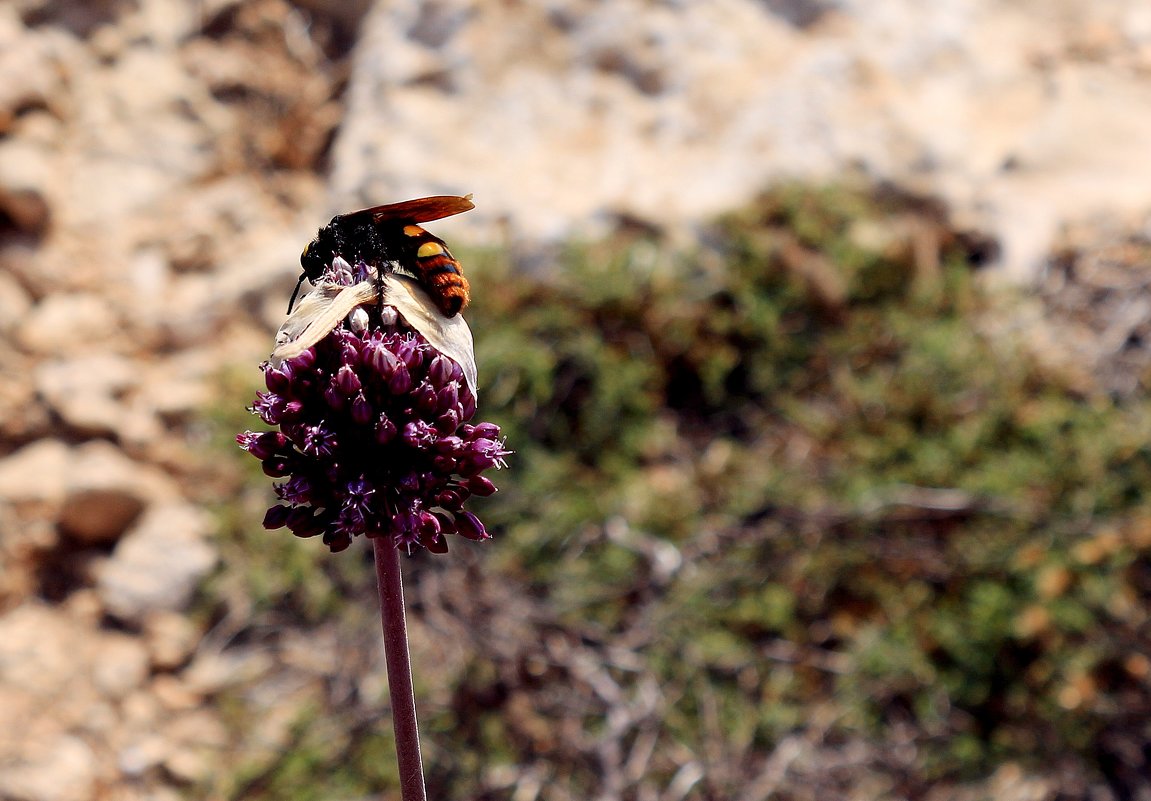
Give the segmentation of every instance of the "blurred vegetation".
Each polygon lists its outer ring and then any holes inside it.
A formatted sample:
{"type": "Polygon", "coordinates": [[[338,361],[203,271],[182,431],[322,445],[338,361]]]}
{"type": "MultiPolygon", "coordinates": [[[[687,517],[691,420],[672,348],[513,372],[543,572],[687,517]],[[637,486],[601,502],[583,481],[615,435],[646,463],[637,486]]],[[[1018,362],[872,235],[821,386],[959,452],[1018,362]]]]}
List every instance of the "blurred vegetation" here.
{"type": "MultiPolygon", "coordinates": [[[[502,424],[515,455],[495,497],[472,504],[497,539],[405,565],[417,586],[443,573],[464,600],[442,603],[461,622],[459,652],[440,666],[416,665],[417,689],[434,697],[423,710],[430,790],[434,798],[505,798],[500,776],[539,775],[543,798],[591,797],[612,789],[625,798],[683,783],[687,798],[736,798],[784,738],[799,737],[815,754],[864,743],[855,771],[887,777],[886,791],[897,797],[917,796],[939,783],[978,779],[1010,760],[1038,769],[1066,760],[1121,792],[1151,737],[1151,669],[1147,603],[1151,590],[1151,410],[1145,400],[1083,396],[987,323],[1012,311],[1002,298],[989,299],[972,278],[987,245],[950,229],[938,208],[891,192],[783,187],[713,225],[701,247],[684,253],[639,232],[566,248],[547,279],[525,278],[499,253],[471,254],[482,417],[502,424]]],[[[230,508],[229,568],[212,591],[241,596],[259,613],[306,627],[335,616],[374,635],[373,608],[348,609],[347,596],[370,597],[371,577],[365,563],[257,530],[267,479],[254,476],[244,506],[230,508]]],[[[349,732],[347,707],[310,712],[289,755],[262,765],[245,798],[352,798],[394,787],[389,725],[349,732]]],[[[829,767],[808,785],[842,789],[852,784],[829,767]]],[[[416,592],[413,613],[434,621],[429,598],[416,592]]],[[[785,785],[777,797],[810,797],[785,785]]]]}

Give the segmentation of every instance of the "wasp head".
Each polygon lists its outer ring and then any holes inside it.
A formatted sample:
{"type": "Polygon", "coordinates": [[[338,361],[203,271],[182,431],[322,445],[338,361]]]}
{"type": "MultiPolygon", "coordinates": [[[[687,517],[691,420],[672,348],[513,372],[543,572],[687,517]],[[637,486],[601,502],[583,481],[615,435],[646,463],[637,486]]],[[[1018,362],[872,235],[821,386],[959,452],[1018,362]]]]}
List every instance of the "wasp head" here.
{"type": "Polygon", "coordinates": [[[308,243],[302,252],[300,259],[303,272],[309,281],[315,283],[323,274],[327,270],[336,254],[331,245],[324,242],[324,237],[320,236],[308,243]]]}

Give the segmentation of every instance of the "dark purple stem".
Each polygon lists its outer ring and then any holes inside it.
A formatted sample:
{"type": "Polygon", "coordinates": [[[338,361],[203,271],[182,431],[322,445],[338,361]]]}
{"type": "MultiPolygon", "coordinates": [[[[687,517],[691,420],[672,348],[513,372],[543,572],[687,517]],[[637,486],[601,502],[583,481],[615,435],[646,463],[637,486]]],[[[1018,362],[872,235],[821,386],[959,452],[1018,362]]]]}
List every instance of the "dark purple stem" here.
{"type": "Polygon", "coordinates": [[[380,600],[387,669],[399,770],[402,801],[427,801],[420,749],[406,627],[402,582],[398,552],[390,536],[373,538],[373,544],[380,600]]]}

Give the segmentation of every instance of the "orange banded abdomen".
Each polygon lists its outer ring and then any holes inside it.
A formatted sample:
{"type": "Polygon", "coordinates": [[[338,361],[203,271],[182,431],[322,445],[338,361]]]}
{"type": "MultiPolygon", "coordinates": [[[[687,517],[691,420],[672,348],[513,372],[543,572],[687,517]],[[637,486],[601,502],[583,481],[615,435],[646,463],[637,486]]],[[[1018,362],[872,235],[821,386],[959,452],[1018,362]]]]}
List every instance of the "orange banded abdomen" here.
{"type": "Polygon", "coordinates": [[[459,313],[469,302],[469,286],[458,261],[452,255],[444,242],[417,225],[410,224],[403,227],[403,233],[411,246],[413,255],[411,267],[442,312],[449,317],[459,313]]]}

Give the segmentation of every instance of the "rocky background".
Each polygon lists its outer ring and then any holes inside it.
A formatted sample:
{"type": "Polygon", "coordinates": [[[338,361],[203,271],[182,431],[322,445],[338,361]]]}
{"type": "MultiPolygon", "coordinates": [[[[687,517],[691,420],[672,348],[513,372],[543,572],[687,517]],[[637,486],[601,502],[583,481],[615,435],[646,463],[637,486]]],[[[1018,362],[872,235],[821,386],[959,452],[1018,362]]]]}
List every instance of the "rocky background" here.
{"type": "MultiPolygon", "coordinates": [[[[546,272],[549,246],[567,237],[596,237],[626,225],[691,242],[700,224],[781,179],[859,175],[940,199],[954,225],[983,238],[989,275],[1008,279],[1035,298],[1003,330],[1023,331],[1043,358],[1119,394],[1137,391],[1151,306],[1145,296],[1147,255],[1137,244],[1151,207],[1151,6],[1137,0],[940,0],[797,0],[473,2],[462,0],[340,3],[207,0],[8,0],[0,5],[0,800],[177,799],[218,772],[231,746],[217,697],[224,687],[255,678],[269,700],[261,747],[284,749],[307,680],[330,675],[337,644],[287,636],[274,671],[258,648],[225,650],[239,624],[188,615],[197,590],[221,562],[213,506],[239,492],[239,478],[206,455],[207,413],[221,403],[246,404],[250,393],[220,399],[221,376],[254,370],[282,317],[301,247],[334,211],[436,193],[475,193],[478,210],[436,229],[454,244],[511,247],[521,269],[546,272]]],[[[1011,770],[987,780],[996,798],[1053,798],[1054,787],[1011,770]]],[[[381,687],[380,665],[372,661],[369,687],[381,687]]]]}

